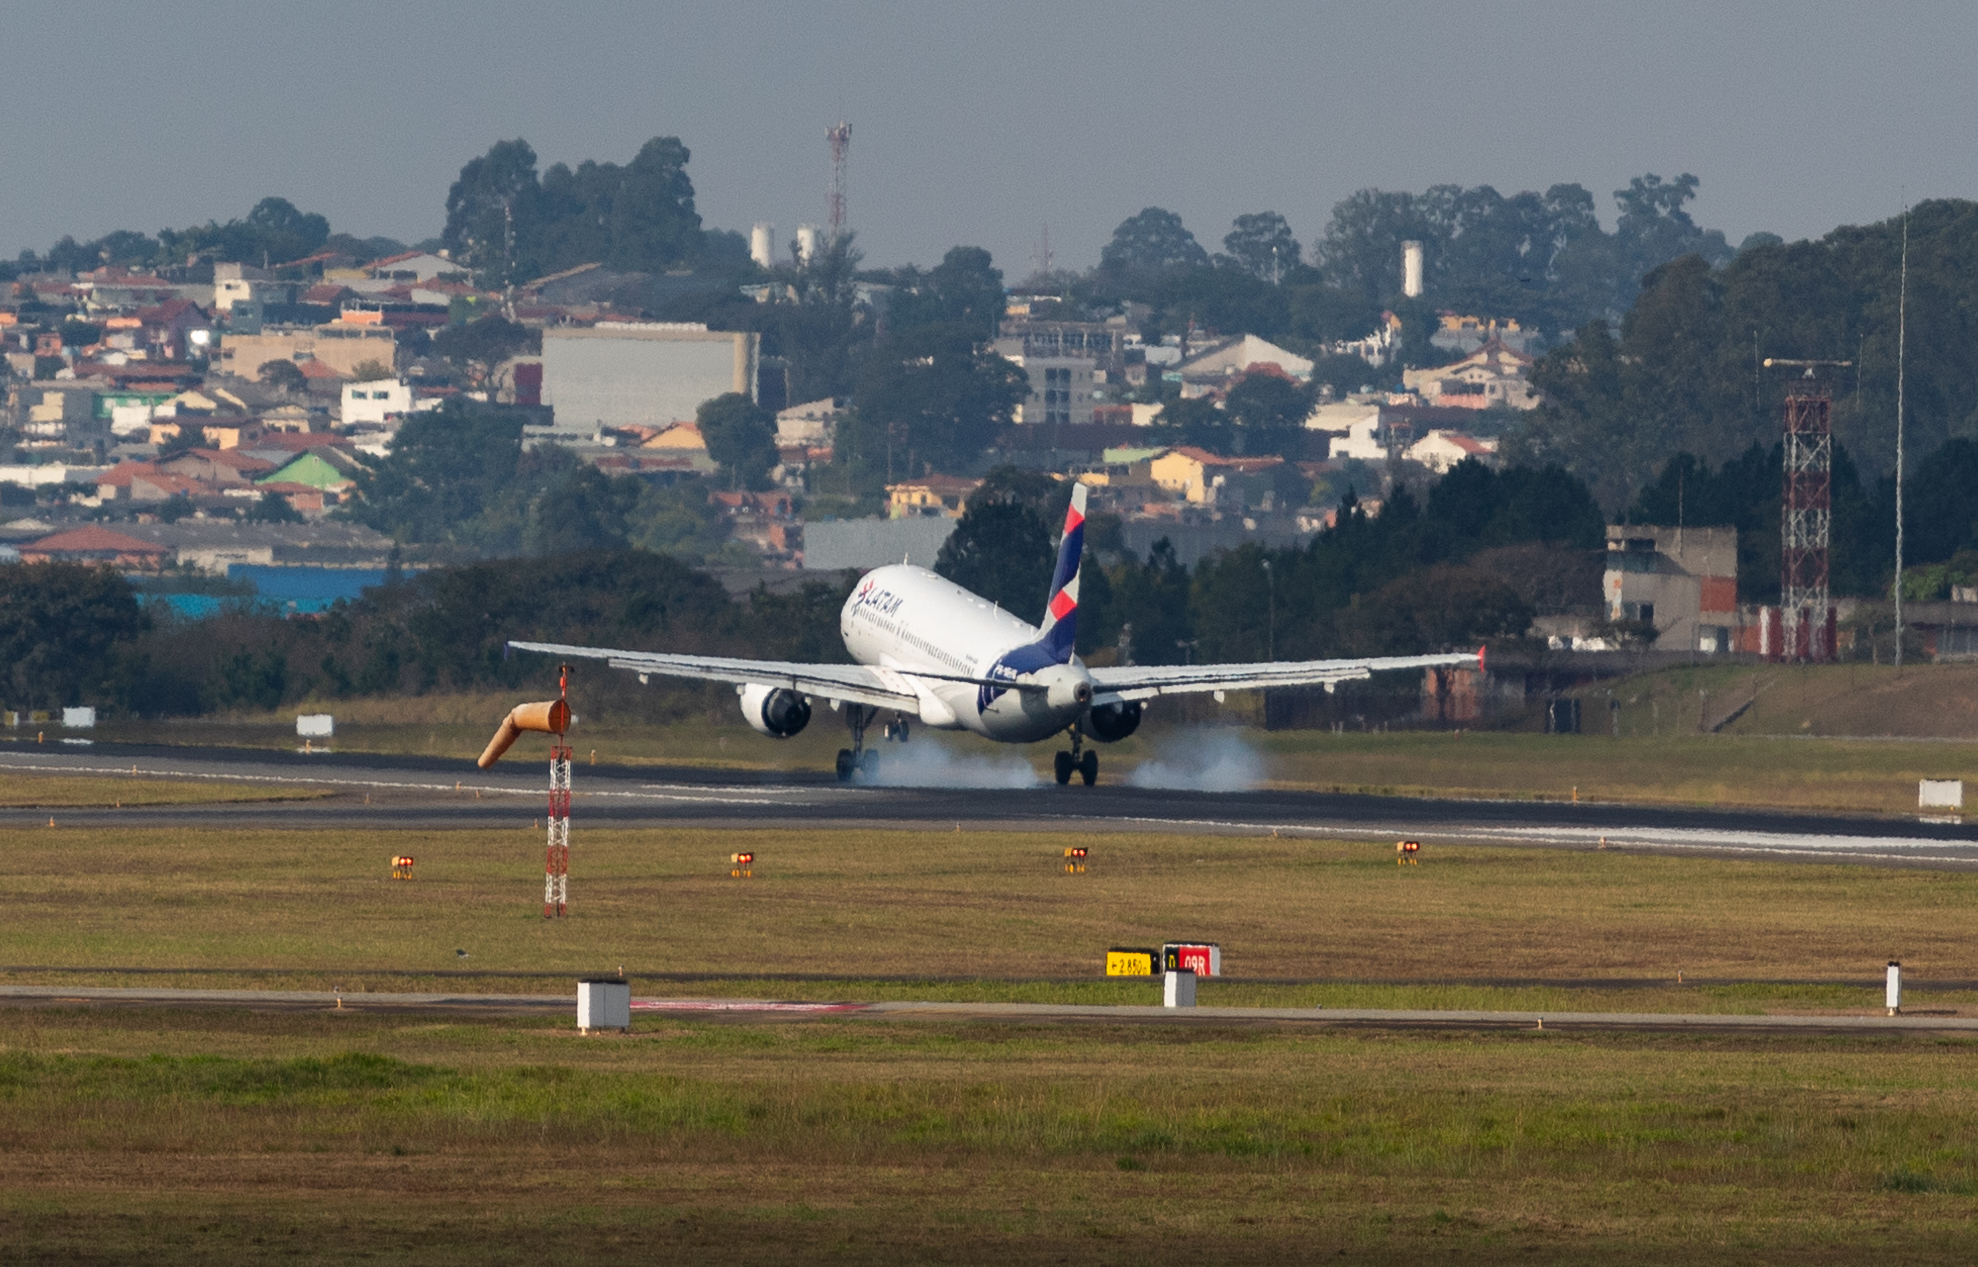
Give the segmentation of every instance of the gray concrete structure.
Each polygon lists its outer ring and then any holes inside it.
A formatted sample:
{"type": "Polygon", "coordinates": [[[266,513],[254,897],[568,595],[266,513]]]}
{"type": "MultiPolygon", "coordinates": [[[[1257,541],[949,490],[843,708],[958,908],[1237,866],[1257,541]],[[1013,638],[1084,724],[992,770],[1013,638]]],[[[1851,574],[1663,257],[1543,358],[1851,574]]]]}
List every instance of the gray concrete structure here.
{"type": "Polygon", "coordinates": [[[942,546],[959,521],[943,516],[922,516],[903,519],[871,519],[826,521],[806,524],[804,532],[804,569],[811,571],[862,570],[904,561],[931,568],[942,546]]]}
{"type": "Polygon", "coordinates": [[[543,336],[543,403],[554,408],[555,434],[593,434],[598,428],[634,425],[663,426],[693,419],[701,402],[732,391],[755,398],[760,339],[759,333],[710,331],[701,326],[676,323],[603,323],[593,328],[546,329],[543,336]]]}

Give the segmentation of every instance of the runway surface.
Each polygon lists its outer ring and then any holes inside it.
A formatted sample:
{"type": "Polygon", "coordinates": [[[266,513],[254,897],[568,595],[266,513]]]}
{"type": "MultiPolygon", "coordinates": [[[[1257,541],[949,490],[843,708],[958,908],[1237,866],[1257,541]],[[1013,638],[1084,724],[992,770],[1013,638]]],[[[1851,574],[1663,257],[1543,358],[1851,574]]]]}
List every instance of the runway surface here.
{"type": "MultiPolygon", "coordinates": [[[[965,788],[840,785],[829,774],[578,765],[575,817],[621,826],[692,825],[795,829],[818,826],[1041,831],[1074,834],[1141,831],[1389,840],[1693,853],[1964,869],[1978,866],[1978,824],[1898,818],[1581,803],[1420,799],[1273,790],[1214,792],[1102,785],[1095,787],[965,788]]],[[[0,745],[0,775],[7,771],[115,775],[312,787],[330,794],[310,801],[52,811],[66,825],[274,825],[296,828],[463,828],[537,818],[545,794],[541,772],[532,761],[481,772],[470,761],[415,757],[101,744],[89,745],[0,745]]],[[[0,823],[44,823],[50,810],[0,810],[0,823]]]]}
{"type": "MultiPolygon", "coordinates": [[[[865,1020],[1023,1024],[1245,1025],[1466,1030],[1618,1030],[1646,1032],[1891,1035],[1909,1033],[1978,1033],[1978,1018],[1949,1015],[1761,1015],[1205,1007],[925,1002],[809,1002],[748,999],[638,999],[631,1001],[634,1027],[660,1017],[759,1022],[841,1017],[865,1020]]],[[[340,1011],[405,1015],[570,1016],[574,1024],[575,999],[573,995],[523,995],[376,993],[341,995],[334,992],[44,987],[0,985],[0,1006],[87,1006],[230,1009],[295,1012],[340,1011]]]]}

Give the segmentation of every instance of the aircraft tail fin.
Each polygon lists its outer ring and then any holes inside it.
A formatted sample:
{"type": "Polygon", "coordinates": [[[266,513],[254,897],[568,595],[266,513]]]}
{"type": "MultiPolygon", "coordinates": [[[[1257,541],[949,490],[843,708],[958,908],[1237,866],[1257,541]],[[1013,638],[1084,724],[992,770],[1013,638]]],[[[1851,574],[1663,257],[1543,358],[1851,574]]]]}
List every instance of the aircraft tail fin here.
{"type": "Polygon", "coordinates": [[[1076,639],[1076,624],[1085,516],[1088,488],[1082,483],[1074,483],[1044,617],[1042,623],[1042,644],[1058,663],[1068,663],[1072,656],[1076,639]]]}

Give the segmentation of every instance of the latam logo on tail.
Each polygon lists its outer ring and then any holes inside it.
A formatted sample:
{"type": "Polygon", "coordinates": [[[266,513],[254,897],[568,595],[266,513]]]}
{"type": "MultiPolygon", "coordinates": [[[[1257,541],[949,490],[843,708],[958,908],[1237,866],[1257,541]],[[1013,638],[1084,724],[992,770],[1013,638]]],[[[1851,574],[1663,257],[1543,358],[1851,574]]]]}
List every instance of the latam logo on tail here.
{"type": "Polygon", "coordinates": [[[926,569],[902,563],[875,569],[862,579],[841,610],[840,631],[854,664],[800,663],[520,642],[508,644],[517,650],[600,660],[647,680],[656,675],[731,683],[750,727],[771,738],[786,738],[806,728],[816,702],[826,702],[846,719],[851,745],[838,753],[837,774],[844,781],[876,774],[878,753],[864,744],[866,728],[884,712],[888,737],[907,738],[912,722],[938,729],[965,730],[1002,743],[1032,743],[1065,735],[1070,749],[1057,753],[1057,782],[1097,782],[1098,754],[1085,741],[1114,742],[1135,732],[1147,701],[1173,694],[1335,684],[1381,671],[1482,664],[1482,651],[1403,657],[1181,666],[1111,666],[1089,669],[1075,653],[1088,488],[1074,482],[1041,621],[1033,625],[926,569]]]}

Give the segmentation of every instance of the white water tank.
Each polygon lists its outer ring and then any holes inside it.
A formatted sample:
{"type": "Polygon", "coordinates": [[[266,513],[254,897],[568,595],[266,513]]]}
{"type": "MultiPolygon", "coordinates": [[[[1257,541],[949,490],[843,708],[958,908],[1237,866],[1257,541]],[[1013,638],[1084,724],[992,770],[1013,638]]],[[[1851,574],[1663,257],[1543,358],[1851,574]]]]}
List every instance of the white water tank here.
{"type": "Polygon", "coordinates": [[[1402,242],[1403,285],[1404,296],[1410,298],[1420,297],[1423,292],[1423,249],[1421,241],[1409,240],[1402,242]]]}
{"type": "Polygon", "coordinates": [[[815,256],[818,250],[820,241],[820,231],[816,225],[799,225],[797,229],[797,243],[799,259],[807,265],[815,256]]]}
{"type": "Polygon", "coordinates": [[[750,244],[750,254],[753,261],[764,269],[773,267],[775,262],[774,227],[771,222],[756,222],[752,228],[750,244]]]}

